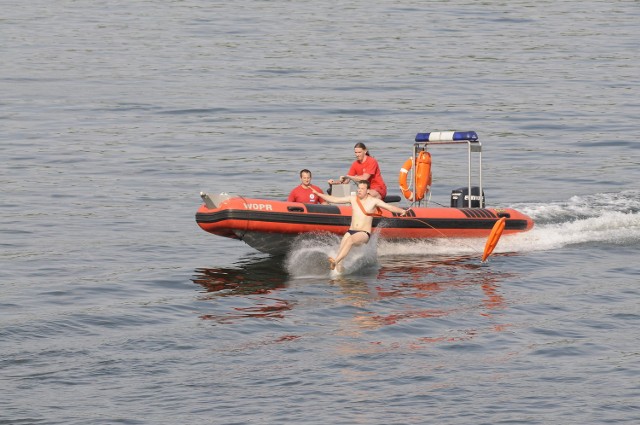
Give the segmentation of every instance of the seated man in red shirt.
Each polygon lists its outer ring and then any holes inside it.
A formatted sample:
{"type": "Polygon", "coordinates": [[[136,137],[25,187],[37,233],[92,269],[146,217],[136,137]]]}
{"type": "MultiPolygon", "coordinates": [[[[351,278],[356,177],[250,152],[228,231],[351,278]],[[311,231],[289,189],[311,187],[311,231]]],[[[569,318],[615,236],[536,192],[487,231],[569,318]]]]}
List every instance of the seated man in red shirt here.
{"type": "Polygon", "coordinates": [[[317,196],[312,189],[319,193],[324,193],[319,187],[311,184],[312,173],[307,169],[300,170],[300,176],[301,184],[295,187],[290,193],[287,200],[289,202],[295,202],[317,204],[319,203],[326,204],[326,201],[317,196]]]}

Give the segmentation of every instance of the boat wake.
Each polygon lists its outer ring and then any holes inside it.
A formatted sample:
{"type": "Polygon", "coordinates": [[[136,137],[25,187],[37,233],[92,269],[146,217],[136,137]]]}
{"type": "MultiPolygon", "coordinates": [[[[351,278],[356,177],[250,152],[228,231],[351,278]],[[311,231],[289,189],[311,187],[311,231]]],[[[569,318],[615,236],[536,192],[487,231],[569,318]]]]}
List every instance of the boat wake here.
{"type": "Polygon", "coordinates": [[[337,256],[341,238],[335,235],[326,233],[310,234],[304,234],[297,237],[293,243],[285,259],[285,268],[290,275],[296,278],[323,277],[328,276],[335,277],[341,275],[358,274],[372,270],[376,271],[378,267],[377,256],[378,234],[374,231],[369,242],[365,245],[352,248],[349,254],[342,262],[341,267],[333,271],[330,270],[328,258],[337,256]]]}
{"type": "MultiPolygon", "coordinates": [[[[536,226],[529,232],[502,236],[494,252],[499,253],[525,252],[551,250],[579,244],[597,244],[630,245],[640,243],[640,191],[629,190],[615,193],[603,193],[584,196],[574,196],[567,200],[542,204],[530,204],[526,203],[510,206],[532,217],[536,226]]],[[[486,239],[440,239],[436,240],[396,243],[381,241],[378,250],[379,255],[436,255],[481,255],[486,239]]]]}

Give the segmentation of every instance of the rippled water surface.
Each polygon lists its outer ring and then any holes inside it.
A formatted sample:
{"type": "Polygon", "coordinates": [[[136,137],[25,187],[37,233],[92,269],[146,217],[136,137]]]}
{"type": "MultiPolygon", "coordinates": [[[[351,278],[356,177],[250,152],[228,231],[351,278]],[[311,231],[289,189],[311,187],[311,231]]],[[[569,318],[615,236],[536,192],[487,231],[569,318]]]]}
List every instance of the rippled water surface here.
{"type": "MultiPolygon", "coordinates": [[[[0,22],[2,61],[0,76],[0,184],[0,423],[5,424],[312,424],[591,424],[640,422],[640,289],[640,162],[637,40],[640,36],[640,7],[634,1],[494,2],[342,1],[168,1],[164,2],[18,1],[4,1],[0,22]],[[479,262],[484,241],[430,241],[397,245],[381,239],[352,254],[352,273],[330,277],[317,258],[336,248],[337,240],[305,238],[283,259],[266,256],[241,243],[204,233],[194,224],[200,191],[225,191],[282,200],[297,183],[300,168],[311,168],[318,185],[347,172],[357,140],[365,142],[379,162],[392,194],[397,194],[397,171],[409,155],[417,131],[476,130],[483,144],[483,182],[489,206],[517,208],[533,217],[537,226],[527,233],[503,238],[488,263],[479,262]]],[[[448,205],[451,190],[465,184],[466,153],[434,153],[432,202],[448,205]]]]}

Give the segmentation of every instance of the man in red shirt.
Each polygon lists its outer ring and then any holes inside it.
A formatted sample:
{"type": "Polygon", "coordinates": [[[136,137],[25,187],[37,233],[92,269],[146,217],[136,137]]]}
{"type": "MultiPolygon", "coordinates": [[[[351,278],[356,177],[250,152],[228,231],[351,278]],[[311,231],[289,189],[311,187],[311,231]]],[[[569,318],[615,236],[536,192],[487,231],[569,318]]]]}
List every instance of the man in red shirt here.
{"type": "Polygon", "coordinates": [[[295,202],[315,204],[321,203],[325,205],[326,201],[325,201],[315,194],[312,188],[319,193],[324,193],[319,187],[311,184],[312,173],[307,169],[300,170],[300,176],[301,184],[295,187],[290,193],[287,200],[289,202],[295,202]]]}
{"type": "Polygon", "coordinates": [[[332,179],[327,181],[330,185],[349,182],[350,179],[356,183],[365,179],[370,182],[369,194],[374,197],[384,200],[387,194],[387,187],[382,177],[379,165],[376,159],[370,155],[364,143],[360,142],[354,146],[354,152],[356,159],[352,164],[346,176],[340,176],[338,182],[332,179]]]}

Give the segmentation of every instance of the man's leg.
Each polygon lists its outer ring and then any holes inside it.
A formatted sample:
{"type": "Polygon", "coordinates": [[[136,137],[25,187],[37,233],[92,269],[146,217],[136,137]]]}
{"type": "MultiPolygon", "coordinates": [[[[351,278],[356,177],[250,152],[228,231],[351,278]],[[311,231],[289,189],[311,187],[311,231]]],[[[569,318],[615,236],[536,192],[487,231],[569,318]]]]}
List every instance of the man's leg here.
{"type": "Polygon", "coordinates": [[[369,240],[369,236],[364,232],[358,232],[352,235],[348,233],[345,234],[341,242],[340,248],[337,256],[335,260],[335,264],[337,264],[344,259],[352,247],[364,244],[369,240]]]}

